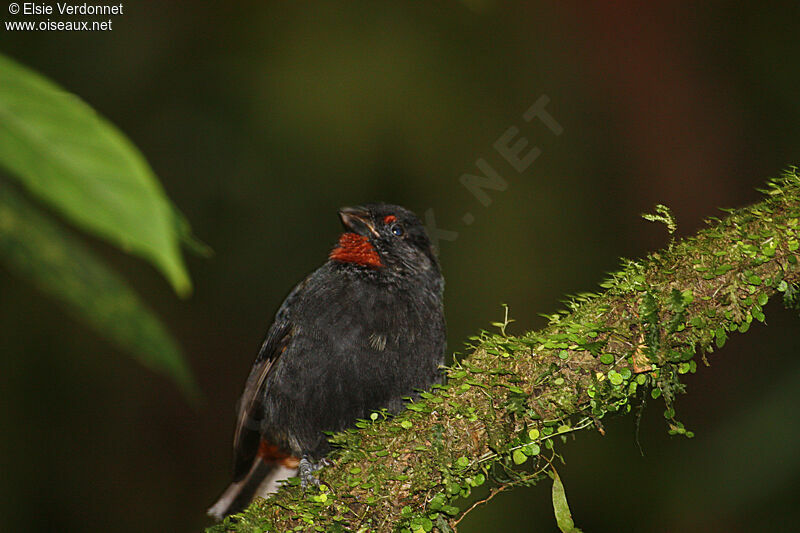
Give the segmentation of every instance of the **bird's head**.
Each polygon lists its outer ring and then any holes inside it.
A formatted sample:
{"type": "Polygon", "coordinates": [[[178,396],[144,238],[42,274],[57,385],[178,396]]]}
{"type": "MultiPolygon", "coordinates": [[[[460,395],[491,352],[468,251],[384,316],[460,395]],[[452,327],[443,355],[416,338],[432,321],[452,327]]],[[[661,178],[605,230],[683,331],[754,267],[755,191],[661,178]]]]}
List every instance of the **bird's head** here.
{"type": "Polygon", "coordinates": [[[429,238],[423,225],[414,213],[400,206],[381,203],[377,203],[354,207],[340,208],[339,215],[346,232],[340,236],[338,244],[330,253],[330,259],[335,262],[351,264],[396,276],[410,276],[427,273],[439,275],[439,266],[429,238]]]}

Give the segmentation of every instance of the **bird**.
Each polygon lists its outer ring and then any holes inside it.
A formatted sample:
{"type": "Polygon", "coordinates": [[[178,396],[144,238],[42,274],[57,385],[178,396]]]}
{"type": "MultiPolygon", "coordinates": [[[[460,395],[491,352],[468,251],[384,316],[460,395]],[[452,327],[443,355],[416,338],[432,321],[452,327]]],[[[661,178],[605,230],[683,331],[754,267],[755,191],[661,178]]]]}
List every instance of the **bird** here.
{"type": "Polygon", "coordinates": [[[255,496],[277,491],[277,482],[298,473],[303,487],[320,484],[313,473],[328,464],[326,456],[331,450],[327,433],[342,431],[380,408],[397,414],[409,398],[416,398],[420,392],[442,382],[446,344],[446,328],[443,303],[444,280],[436,253],[423,224],[413,212],[395,204],[375,203],[340,209],[338,213],[344,230],[323,265],[297,284],[280,306],[260,348],[239,401],[234,436],[233,481],[207,513],[218,520],[242,511],[255,496]]]}

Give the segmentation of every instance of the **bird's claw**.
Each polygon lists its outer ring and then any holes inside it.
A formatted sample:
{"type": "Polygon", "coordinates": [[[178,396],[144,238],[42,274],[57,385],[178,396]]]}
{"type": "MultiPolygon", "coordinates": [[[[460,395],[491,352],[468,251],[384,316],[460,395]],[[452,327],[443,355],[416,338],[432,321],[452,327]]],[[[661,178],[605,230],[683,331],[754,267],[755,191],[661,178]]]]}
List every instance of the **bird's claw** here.
{"type": "Polygon", "coordinates": [[[313,474],[325,466],[329,466],[333,463],[329,460],[323,457],[320,461],[316,462],[311,461],[307,456],[303,456],[299,464],[299,473],[301,488],[306,489],[310,486],[319,487],[320,485],[320,481],[313,474]]]}

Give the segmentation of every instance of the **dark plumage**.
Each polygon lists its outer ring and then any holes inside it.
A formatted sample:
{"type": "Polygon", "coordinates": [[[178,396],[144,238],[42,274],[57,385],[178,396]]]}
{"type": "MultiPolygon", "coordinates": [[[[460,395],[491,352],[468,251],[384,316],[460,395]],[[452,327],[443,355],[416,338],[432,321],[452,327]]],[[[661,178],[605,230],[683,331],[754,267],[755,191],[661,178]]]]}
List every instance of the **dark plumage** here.
{"type": "Polygon", "coordinates": [[[325,264],[296,286],[280,307],[249,375],[241,401],[234,440],[234,482],[208,513],[218,518],[242,510],[277,467],[299,468],[302,482],[315,481],[312,474],[330,448],[324,431],[341,431],[380,407],[396,413],[402,407],[403,399],[440,381],[445,347],[445,327],[442,299],[444,281],[424,227],[413,213],[397,205],[373,204],[339,211],[345,231],[325,264]]]}

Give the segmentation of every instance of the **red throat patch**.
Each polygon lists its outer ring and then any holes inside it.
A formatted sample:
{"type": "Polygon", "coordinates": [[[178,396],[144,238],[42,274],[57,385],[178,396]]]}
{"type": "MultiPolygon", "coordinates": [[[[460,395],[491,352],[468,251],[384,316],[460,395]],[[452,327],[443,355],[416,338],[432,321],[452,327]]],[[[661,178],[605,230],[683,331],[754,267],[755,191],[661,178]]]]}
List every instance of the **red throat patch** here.
{"type": "Polygon", "coordinates": [[[376,269],[383,267],[379,256],[369,241],[367,237],[362,236],[355,233],[345,233],[340,236],[338,246],[331,251],[329,258],[334,261],[352,263],[376,269]]]}

